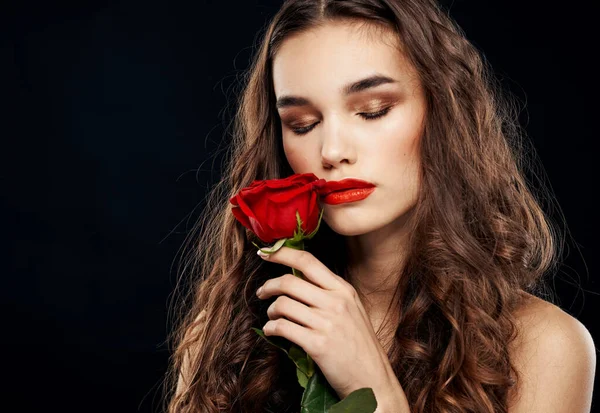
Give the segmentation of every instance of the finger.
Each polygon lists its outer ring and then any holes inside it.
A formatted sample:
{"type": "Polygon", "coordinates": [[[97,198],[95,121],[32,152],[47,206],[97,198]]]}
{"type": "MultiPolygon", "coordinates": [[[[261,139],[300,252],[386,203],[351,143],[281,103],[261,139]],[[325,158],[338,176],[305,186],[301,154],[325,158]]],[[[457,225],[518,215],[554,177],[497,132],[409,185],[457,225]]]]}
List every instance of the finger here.
{"type": "Polygon", "coordinates": [[[260,299],[267,299],[273,296],[284,294],[311,307],[318,308],[323,308],[331,299],[328,292],[309,282],[299,278],[291,274],[286,274],[282,276],[267,280],[262,287],[261,293],[259,296],[260,299]]]}
{"type": "Polygon", "coordinates": [[[262,259],[274,262],[279,263],[301,271],[308,280],[320,287],[327,290],[336,290],[341,288],[341,284],[337,276],[332,272],[320,261],[312,254],[306,251],[283,246],[275,253],[270,254],[262,259]]]}
{"type": "Polygon", "coordinates": [[[267,337],[272,335],[284,337],[301,347],[306,352],[309,354],[314,354],[314,350],[313,347],[320,344],[322,336],[318,334],[313,330],[306,328],[283,318],[275,320],[270,320],[263,326],[263,331],[267,337]]]}
{"type": "Polygon", "coordinates": [[[314,329],[323,323],[320,316],[309,307],[287,296],[280,296],[271,304],[267,310],[268,319],[275,320],[284,317],[291,321],[308,328],[314,329]]]}

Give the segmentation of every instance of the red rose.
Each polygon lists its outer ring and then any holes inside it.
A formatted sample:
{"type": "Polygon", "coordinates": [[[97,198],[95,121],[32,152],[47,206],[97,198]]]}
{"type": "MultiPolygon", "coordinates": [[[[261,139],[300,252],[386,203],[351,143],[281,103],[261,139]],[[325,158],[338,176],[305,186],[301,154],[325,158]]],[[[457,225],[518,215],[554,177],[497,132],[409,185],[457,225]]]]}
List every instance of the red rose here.
{"type": "Polygon", "coordinates": [[[235,196],[229,200],[234,206],[232,211],[236,219],[253,232],[266,244],[284,238],[292,238],[297,227],[296,211],[298,212],[302,221],[302,228],[305,234],[309,234],[315,230],[319,221],[318,189],[324,185],[326,181],[318,178],[312,173],[295,174],[287,178],[270,180],[254,180],[249,187],[244,188],[235,196]]]}

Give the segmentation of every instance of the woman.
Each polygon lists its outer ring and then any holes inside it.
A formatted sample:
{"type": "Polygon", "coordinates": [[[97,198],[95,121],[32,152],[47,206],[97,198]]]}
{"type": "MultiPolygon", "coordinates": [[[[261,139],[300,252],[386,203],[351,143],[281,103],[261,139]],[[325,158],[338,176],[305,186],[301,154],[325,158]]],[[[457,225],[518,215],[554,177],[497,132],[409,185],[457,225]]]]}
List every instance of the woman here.
{"type": "Polygon", "coordinates": [[[516,117],[480,56],[453,21],[431,0],[367,0],[333,1],[287,0],[268,26],[247,77],[233,131],[232,154],[224,180],[211,193],[202,228],[183,270],[193,275],[190,284],[177,289],[184,314],[172,336],[175,350],[168,383],[168,412],[298,412],[301,393],[292,364],[282,352],[258,337],[250,327],[264,328],[267,335],[279,335],[299,344],[320,328],[307,320],[333,320],[330,302],[346,296],[345,324],[335,326],[349,345],[340,345],[340,335],[321,341],[332,344],[318,366],[341,397],[356,388],[372,387],[379,403],[377,412],[511,412],[582,413],[590,410],[595,362],[595,347],[587,328],[544,297],[543,276],[556,264],[558,236],[527,185],[522,165],[526,165],[516,117]],[[249,234],[234,218],[228,199],[255,180],[280,178],[309,172],[328,181],[352,177],[372,182],[376,189],[368,198],[355,202],[324,206],[323,224],[299,262],[299,252],[285,247],[266,261],[257,256],[249,234]],[[303,273],[318,273],[338,288],[337,292],[289,276],[290,262],[307,263],[303,273]],[[254,293],[263,284],[265,291],[260,297],[254,293]]]}

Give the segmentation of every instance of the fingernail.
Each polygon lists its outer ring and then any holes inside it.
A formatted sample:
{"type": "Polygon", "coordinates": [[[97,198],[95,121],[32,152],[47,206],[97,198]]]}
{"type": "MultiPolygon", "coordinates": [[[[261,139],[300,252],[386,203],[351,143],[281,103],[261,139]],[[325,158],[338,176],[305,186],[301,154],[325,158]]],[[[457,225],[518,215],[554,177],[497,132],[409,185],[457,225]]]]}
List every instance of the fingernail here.
{"type": "Polygon", "coordinates": [[[258,255],[263,258],[266,258],[270,255],[265,253],[264,253],[260,250],[258,250],[257,252],[257,256],[258,255]]]}

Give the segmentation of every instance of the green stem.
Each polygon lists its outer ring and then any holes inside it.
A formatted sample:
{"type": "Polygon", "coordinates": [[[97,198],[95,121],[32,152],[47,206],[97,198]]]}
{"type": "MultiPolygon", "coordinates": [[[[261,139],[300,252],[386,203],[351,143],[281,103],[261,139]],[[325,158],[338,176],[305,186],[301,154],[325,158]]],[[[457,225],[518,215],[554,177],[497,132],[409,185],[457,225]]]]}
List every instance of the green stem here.
{"type": "Polygon", "coordinates": [[[294,268],[292,268],[292,274],[302,279],[306,279],[304,275],[301,271],[294,268]]]}

